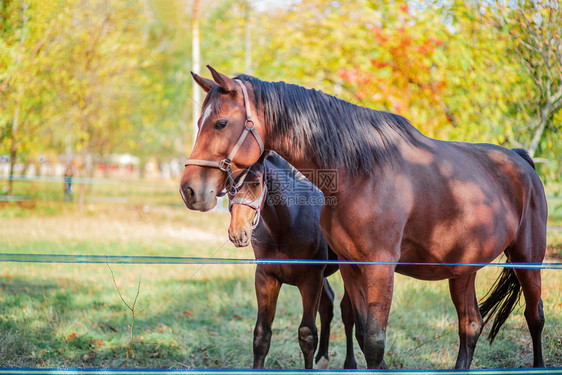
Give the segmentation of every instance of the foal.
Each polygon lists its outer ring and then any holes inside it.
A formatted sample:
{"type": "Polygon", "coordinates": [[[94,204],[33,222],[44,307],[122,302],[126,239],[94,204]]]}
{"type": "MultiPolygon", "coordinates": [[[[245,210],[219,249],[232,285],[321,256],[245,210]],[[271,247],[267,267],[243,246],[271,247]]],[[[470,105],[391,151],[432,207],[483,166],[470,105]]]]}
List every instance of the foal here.
{"type": "MultiPolygon", "coordinates": [[[[233,196],[229,194],[231,218],[229,237],[236,247],[246,247],[251,241],[256,259],[291,259],[336,260],[336,256],[328,246],[319,224],[319,219],[323,198],[323,194],[276,153],[270,153],[262,157],[259,162],[252,166],[239,192],[233,196]]],[[[303,316],[298,332],[299,343],[305,360],[305,368],[312,368],[314,354],[318,341],[315,319],[319,310],[321,321],[320,344],[316,359],[316,368],[327,368],[329,360],[328,347],[333,308],[334,293],[325,277],[337,272],[338,266],[334,264],[257,264],[255,282],[258,307],[258,313],[253,342],[254,358],[254,368],[262,368],[270,346],[272,332],[271,328],[275,313],[279,290],[282,284],[297,285],[302,296],[303,316]]],[[[343,368],[357,368],[352,344],[353,312],[350,300],[346,292],[341,303],[342,317],[345,327],[347,343],[347,352],[343,368]]]]}

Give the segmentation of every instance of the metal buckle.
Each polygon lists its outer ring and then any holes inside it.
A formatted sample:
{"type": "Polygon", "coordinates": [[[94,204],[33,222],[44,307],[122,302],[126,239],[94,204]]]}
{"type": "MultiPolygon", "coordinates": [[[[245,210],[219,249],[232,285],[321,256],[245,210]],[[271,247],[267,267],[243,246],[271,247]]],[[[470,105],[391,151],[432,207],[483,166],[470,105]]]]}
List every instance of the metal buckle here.
{"type": "Polygon", "coordinates": [[[257,210],[254,216],[252,223],[252,229],[254,229],[258,226],[260,219],[261,215],[260,214],[260,210],[257,210]]]}
{"type": "Polygon", "coordinates": [[[224,159],[218,162],[218,168],[224,172],[225,172],[231,167],[232,161],[228,159],[224,159]]]}
{"type": "Polygon", "coordinates": [[[250,131],[254,130],[255,126],[255,124],[253,120],[251,119],[246,119],[244,125],[245,125],[245,129],[249,131],[250,131]],[[251,123],[252,125],[252,127],[250,127],[249,128],[248,123],[251,123]]]}
{"type": "Polygon", "coordinates": [[[235,184],[231,183],[231,186],[227,188],[226,189],[228,193],[229,194],[233,196],[237,194],[237,193],[241,190],[237,187],[233,185],[235,184]]]}

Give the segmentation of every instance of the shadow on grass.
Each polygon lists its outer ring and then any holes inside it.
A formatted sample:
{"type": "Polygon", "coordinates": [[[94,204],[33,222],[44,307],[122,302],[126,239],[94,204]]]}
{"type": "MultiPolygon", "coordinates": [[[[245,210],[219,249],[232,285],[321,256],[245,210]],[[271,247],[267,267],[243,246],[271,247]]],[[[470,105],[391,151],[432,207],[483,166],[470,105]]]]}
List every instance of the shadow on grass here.
{"type": "MultiPolygon", "coordinates": [[[[66,278],[45,281],[1,276],[0,281],[0,366],[97,367],[120,367],[124,364],[130,338],[131,313],[116,297],[117,291],[98,288],[66,278]]],[[[207,281],[190,280],[187,286],[166,304],[160,303],[169,297],[166,292],[160,295],[153,295],[153,302],[140,304],[134,326],[134,345],[128,367],[166,368],[171,367],[250,367],[251,345],[250,341],[255,313],[253,302],[253,280],[246,281],[215,278],[207,281]],[[235,298],[247,294],[242,298],[235,298]]],[[[164,283],[171,290],[178,287],[178,282],[164,283]]],[[[141,288],[141,302],[144,293],[141,288]]]]}
{"type": "MultiPolygon", "coordinates": [[[[123,367],[130,338],[131,315],[114,290],[105,285],[93,285],[62,277],[47,279],[0,276],[0,366],[59,367],[123,367]]],[[[256,313],[253,277],[219,276],[205,279],[177,279],[159,280],[141,290],[134,330],[134,344],[128,367],[159,368],[250,368],[252,361],[252,334],[256,313]]],[[[428,283],[409,280],[396,290],[387,336],[386,360],[391,368],[450,368],[454,366],[458,344],[456,313],[448,295],[446,283],[428,283]]],[[[482,336],[476,351],[473,367],[528,367],[532,362],[530,339],[521,308],[510,317],[491,347],[482,336]]],[[[302,360],[296,334],[302,310],[298,290],[284,286],[281,292],[274,327],[271,350],[266,365],[273,368],[302,368],[302,360]]],[[[547,323],[543,335],[545,359],[548,366],[561,366],[562,319],[559,307],[560,301],[545,301],[547,323]]],[[[331,368],[340,368],[345,354],[345,341],[338,307],[336,307],[330,346],[332,355],[331,368]]],[[[363,366],[362,354],[357,351],[356,356],[363,366]]]]}

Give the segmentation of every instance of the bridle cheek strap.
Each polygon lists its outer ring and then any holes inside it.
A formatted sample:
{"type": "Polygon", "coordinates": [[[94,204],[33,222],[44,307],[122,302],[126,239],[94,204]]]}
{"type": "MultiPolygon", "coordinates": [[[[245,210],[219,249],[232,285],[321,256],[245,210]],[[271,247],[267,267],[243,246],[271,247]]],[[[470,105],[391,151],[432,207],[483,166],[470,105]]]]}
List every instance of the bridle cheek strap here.
{"type": "Polygon", "coordinates": [[[249,102],[249,98],[246,86],[245,86],[242,81],[236,79],[234,80],[241,88],[243,95],[246,117],[243,130],[236,143],[226,158],[220,161],[214,161],[195,159],[188,159],[185,164],[185,167],[192,165],[203,167],[217,168],[227,174],[227,188],[217,196],[222,196],[226,194],[226,190],[233,195],[235,195],[244,181],[249,171],[250,167],[246,168],[235,180],[232,168],[232,162],[233,160],[249,133],[253,135],[260,148],[260,158],[264,151],[264,145],[262,140],[255,128],[255,124],[251,117],[251,112],[249,102]],[[249,126],[250,122],[252,126],[249,126]]]}
{"type": "Polygon", "coordinates": [[[256,200],[252,200],[245,198],[234,198],[230,200],[229,205],[229,212],[232,213],[232,206],[237,205],[242,205],[250,207],[256,211],[254,218],[252,222],[252,229],[255,229],[259,223],[261,215],[261,209],[264,202],[265,196],[266,196],[267,188],[265,184],[265,178],[264,183],[262,191],[260,195],[256,200]]]}

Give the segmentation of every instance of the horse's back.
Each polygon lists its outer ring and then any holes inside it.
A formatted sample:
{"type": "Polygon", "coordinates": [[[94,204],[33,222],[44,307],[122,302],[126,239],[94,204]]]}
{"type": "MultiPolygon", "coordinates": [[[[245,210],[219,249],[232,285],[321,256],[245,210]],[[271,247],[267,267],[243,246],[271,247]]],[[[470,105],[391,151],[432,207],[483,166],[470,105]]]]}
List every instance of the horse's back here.
{"type": "Polygon", "coordinates": [[[455,146],[467,156],[468,161],[474,165],[479,164],[483,172],[479,180],[486,182],[497,188],[500,194],[504,194],[513,198],[518,210],[524,210],[530,198],[535,199],[538,203],[543,202],[542,208],[539,206],[535,208],[540,211],[546,211],[546,200],[543,185],[535,169],[534,163],[531,157],[525,150],[519,149],[508,149],[500,146],[489,144],[480,144],[456,143],[455,146]]]}
{"type": "MultiPolygon", "coordinates": [[[[542,184],[531,163],[516,152],[491,144],[473,144],[457,142],[431,141],[424,148],[415,151],[420,155],[417,159],[406,156],[406,172],[409,176],[413,198],[402,241],[400,262],[439,262],[454,263],[458,262],[471,263],[490,262],[518,240],[522,226],[530,221],[535,229],[534,236],[544,236],[542,227],[546,228],[546,201],[542,184]]],[[[451,274],[442,274],[437,268],[433,274],[400,266],[398,271],[415,277],[436,279],[451,277],[465,272],[462,267],[446,270],[451,274]]]]}
{"type": "Polygon", "coordinates": [[[490,204],[493,203],[493,199],[506,198],[511,201],[514,209],[521,211],[526,204],[526,200],[532,195],[536,196],[539,200],[545,200],[544,189],[542,183],[535,170],[533,161],[525,151],[520,149],[512,150],[496,145],[481,143],[476,144],[459,142],[436,141],[428,151],[432,158],[430,162],[420,166],[414,166],[418,174],[429,175],[432,181],[428,184],[432,189],[439,190],[450,188],[456,186],[464,186],[464,193],[470,193],[470,186],[474,192],[482,192],[490,204]]]}

